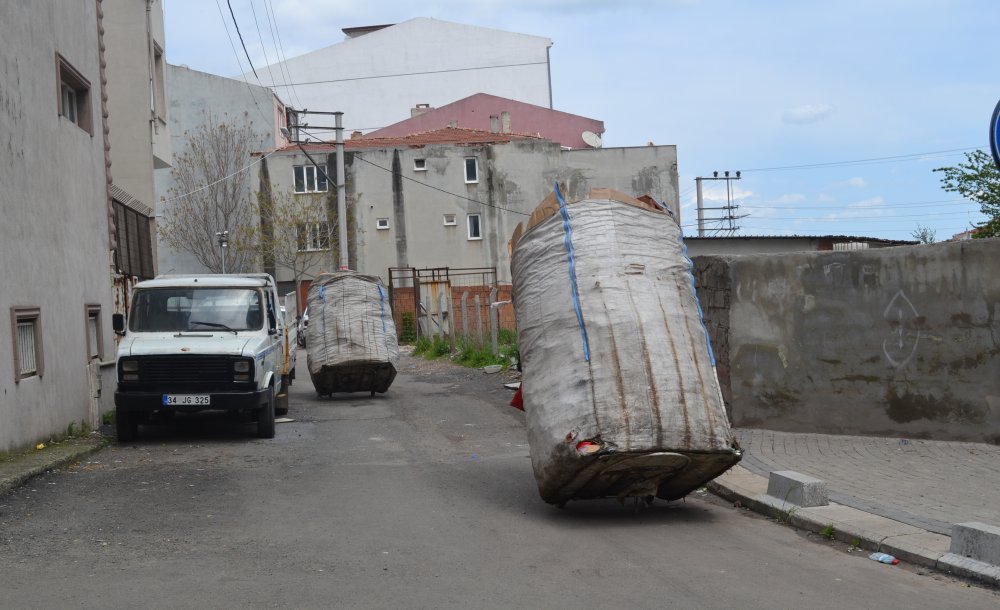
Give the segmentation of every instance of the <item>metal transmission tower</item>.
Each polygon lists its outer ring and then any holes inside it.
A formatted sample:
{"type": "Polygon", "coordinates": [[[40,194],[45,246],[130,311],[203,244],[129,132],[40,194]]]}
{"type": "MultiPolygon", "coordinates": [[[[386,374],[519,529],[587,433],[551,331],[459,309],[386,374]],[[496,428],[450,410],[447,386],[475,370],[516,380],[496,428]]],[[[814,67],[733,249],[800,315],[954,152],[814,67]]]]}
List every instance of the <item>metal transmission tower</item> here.
{"type": "Polygon", "coordinates": [[[741,179],[741,171],[736,171],[734,176],[731,176],[729,171],[725,171],[721,177],[718,171],[714,171],[712,177],[696,177],[698,228],[698,237],[705,237],[706,231],[711,231],[715,235],[733,236],[739,228],[735,221],[748,215],[736,215],[739,205],[733,203],[733,193],[732,182],[741,179]],[[704,207],[702,184],[703,180],[723,180],[726,184],[727,203],[725,206],[709,207],[704,207]],[[720,216],[705,218],[705,210],[713,210],[718,212],[720,216]],[[707,230],[706,223],[711,223],[707,230]]]}

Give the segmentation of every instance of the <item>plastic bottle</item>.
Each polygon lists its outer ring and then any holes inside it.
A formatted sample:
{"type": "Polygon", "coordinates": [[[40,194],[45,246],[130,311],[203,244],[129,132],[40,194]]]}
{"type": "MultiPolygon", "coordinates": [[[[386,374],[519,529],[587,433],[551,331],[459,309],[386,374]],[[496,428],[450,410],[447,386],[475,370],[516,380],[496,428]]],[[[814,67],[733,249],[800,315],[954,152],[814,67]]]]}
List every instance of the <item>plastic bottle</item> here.
{"type": "Polygon", "coordinates": [[[891,555],[884,553],[877,552],[872,554],[868,557],[872,560],[887,564],[893,565],[897,565],[899,563],[899,559],[891,555]]]}

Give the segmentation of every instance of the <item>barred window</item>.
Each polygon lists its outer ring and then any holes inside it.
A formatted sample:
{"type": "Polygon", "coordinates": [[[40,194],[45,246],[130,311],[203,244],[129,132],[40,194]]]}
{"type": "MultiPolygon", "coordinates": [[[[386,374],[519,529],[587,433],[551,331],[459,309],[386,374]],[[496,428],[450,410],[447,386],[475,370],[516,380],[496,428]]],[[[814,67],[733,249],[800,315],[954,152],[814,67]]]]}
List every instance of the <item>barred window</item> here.
{"type": "Polygon", "coordinates": [[[40,307],[12,307],[10,311],[13,341],[13,357],[15,382],[28,377],[43,375],[44,363],[42,351],[40,307]]]}

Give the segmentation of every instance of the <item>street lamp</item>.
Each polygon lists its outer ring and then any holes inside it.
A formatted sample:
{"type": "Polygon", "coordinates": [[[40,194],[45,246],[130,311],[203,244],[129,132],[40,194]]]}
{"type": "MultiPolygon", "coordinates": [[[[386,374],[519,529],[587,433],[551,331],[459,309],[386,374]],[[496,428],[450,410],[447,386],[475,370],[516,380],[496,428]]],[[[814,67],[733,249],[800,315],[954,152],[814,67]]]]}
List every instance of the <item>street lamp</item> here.
{"type": "Polygon", "coordinates": [[[226,230],[221,232],[217,232],[216,235],[218,239],[219,244],[221,253],[222,269],[222,273],[225,274],[226,272],[226,265],[225,258],[226,250],[228,246],[228,230],[226,230]]]}

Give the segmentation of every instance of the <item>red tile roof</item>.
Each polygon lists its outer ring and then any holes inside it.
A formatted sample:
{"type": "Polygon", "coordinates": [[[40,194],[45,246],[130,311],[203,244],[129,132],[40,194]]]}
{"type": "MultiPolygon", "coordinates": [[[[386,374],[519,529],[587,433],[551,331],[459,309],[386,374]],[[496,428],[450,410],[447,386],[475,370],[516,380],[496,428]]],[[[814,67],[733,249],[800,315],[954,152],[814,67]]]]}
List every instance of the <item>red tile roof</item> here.
{"type": "MultiPolygon", "coordinates": [[[[375,138],[365,137],[355,137],[345,140],[345,150],[352,150],[375,148],[389,148],[406,147],[417,148],[434,144],[448,144],[462,146],[481,144],[506,143],[516,140],[542,140],[541,136],[524,134],[498,133],[481,130],[449,127],[440,129],[398,137],[375,138]]],[[[311,142],[301,144],[309,152],[317,152],[334,150],[334,142],[311,142]]],[[[293,143],[279,150],[284,151],[297,151],[299,147],[293,143]]]]}

